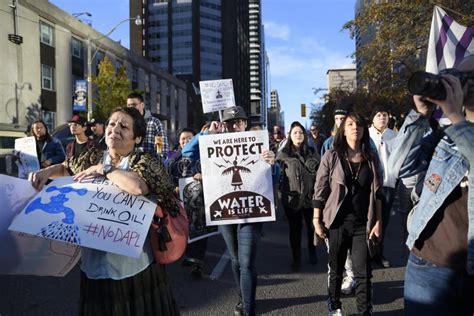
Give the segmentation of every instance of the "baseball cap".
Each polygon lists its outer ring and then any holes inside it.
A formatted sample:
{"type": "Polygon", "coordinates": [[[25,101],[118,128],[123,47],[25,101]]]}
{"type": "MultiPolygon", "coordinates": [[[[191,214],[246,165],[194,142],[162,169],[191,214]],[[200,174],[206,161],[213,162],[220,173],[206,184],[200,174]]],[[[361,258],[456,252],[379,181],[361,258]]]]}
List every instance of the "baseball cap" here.
{"type": "Polygon", "coordinates": [[[90,120],[87,124],[87,125],[92,126],[96,125],[97,124],[105,124],[103,120],[101,119],[96,119],[94,118],[90,120]]]}
{"type": "Polygon", "coordinates": [[[247,116],[243,107],[239,106],[234,106],[236,107],[226,108],[223,112],[222,121],[225,122],[231,120],[238,119],[242,119],[247,120],[247,116]]]}
{"type": "Polygon", "coordinates": [[[71,119],[67,121],[69,122],[67,123],[76,123],[80,125],[85,126],[87,122],[86,119],[78,115],[73,115],[71,119]]]}
{"type": "Polygon", "coordinates": [[[334,111],[334,115],[347,115],[351,112],[353,111],[353,105],[351,101],[347,99],[343,99],[335,106],[334,111]]]}

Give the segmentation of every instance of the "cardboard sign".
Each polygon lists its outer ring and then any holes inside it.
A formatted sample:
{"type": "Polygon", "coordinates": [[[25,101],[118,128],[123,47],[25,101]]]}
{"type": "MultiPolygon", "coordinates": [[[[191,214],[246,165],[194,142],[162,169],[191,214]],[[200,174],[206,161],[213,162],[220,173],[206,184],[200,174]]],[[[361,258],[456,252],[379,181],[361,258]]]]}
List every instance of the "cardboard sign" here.
{"type": "Polygon", "coordinates": [[[218,80],[200,81],[200,89],[203,107],[203,113],[208,113],[217,111],[236,106],[235,105],[235,100],[232,79],[226,79],[222,80],[218,80]]]}
{"type": "Polygon", "coordinates": [[[29,203],[15,219],[8,229],[34,235],[119,254],[134,257],[138,257],[141,251],[148,232],[156,204],[142,196],[135,196],[121,190],[111,182],[102,178],[97,178],[88,183],[81,183],[73,182],[71,177],[63,177],[55,180],[46,187],[36,196],[29,203]]]}
{"type": "Polygon", "coordinates": [[[204,195],[206,215],[206,222],[207,226],[243,223],[275,221],[275,212],[271,171],[271,166],[260,158],[260,154],[268,147],[268,133],[264,131],[251,131],[253,132],[230,133],[201,136],[199,140],[201,163],[203,178],[204,195]]]}
{"type": "Polygon", "coordinates": [[[27,179],[30,172],[36,171],[40,169],[36,148],[36,142],[34,136],[30,137],[26,137],[15,139],[15,155],[17,158],[16,163],[18,167],[18,177],[22,179],[27,179]]]}
{"type": "Polygon", "coordinates": [[[8,229],[14,217],[22,211],[27,203],[38,193],[31,185],[29,181],[3,175],[0,175],[0,204],[2,207],[0,210],[0,242],[2,251],[0,251],[0,274],[15,274],[45,276],[65,276],[77,263],[80,257],[80,247],[74,245],[47,239],[27,234],[10,231],[8,229]]]}
{"type": "Polygon", "coordinates": [[[216,226],[207,226],[205,212],[203,191],[202,186],[202,182],[196,180],[192,177],[179,179],[179,184],[180,198],[184,203],[189,223],[189,243],[218,234],[219,234],[216,226]]]}

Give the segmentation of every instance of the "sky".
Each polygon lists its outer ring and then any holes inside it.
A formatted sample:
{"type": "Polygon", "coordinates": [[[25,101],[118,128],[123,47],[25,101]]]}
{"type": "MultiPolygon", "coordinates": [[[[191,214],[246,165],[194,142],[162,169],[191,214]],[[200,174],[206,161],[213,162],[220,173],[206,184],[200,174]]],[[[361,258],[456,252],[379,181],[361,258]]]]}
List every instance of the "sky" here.
{"type": "MultiPolygon", "coordinates": [[[[351,56],[355,49],[355,43],[350,37],[348,31],[342,31],[342,25],[354,17],[355,0],[262,0],[263,23],[265,27],[265,43],[270,62],[270,69],[269,88],[278,90],[281,105],[285,115],[285,125],[289,126],[294,120],[309,125],[309,119],[300,117],[300,104],[304,103],[308,106],[307,115],[310,111],[311,103],[321,103],[320,99],[324,91],[315,96],[312,88],[327,88],[326,73],[328,69],[340,68],[353,63],[351,56]]],[[[104,34],[108,33],[116,24],[125,19],[129,18],[129,0],[51,0],[49,1],[70,14],[76,13],[89,12],[92,16],[81,15],[78,19],[87,19],[95,29],[104,34]]],[[[120,41],[124,47],[129,47],[129,23],[124,23],[115,30],[110,36],[113,40],[120,41]]]]}

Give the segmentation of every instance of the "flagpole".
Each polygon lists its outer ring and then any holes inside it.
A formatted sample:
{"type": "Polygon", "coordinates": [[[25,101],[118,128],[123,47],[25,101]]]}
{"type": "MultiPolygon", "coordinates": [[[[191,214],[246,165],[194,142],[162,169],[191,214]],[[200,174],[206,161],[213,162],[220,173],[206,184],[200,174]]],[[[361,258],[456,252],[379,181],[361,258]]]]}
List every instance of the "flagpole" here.
{"type": "Polygon", "coordinates": [[[466,17],[466,15],[452,9],[448,7],[441,4],[435,3],[435,7],[436,6],[440,7],[446,10],[454,13],[462,17],[466,17]]]}

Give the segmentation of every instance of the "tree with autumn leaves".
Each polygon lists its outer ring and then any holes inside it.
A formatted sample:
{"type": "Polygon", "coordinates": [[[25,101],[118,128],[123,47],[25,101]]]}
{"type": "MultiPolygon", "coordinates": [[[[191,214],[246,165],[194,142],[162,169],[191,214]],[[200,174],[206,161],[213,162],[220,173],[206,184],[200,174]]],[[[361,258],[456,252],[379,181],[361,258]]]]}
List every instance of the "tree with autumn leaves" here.
{"type": "Polygon", "coordinates": [[[438,1],[395,0],[376,3],[366,4],[364,8],[355,18],[344,25],[343,29],[349,31],[351,38],[356,38],[363,33],[368,39],[357,47],[352,57],[357,60],[362,62],[357,85],[357,90],[352,93],[336,89],[326,96],[327,103],[321,110],[315,111],[314,115],[320,117],[329,115],[331,109],[342,96],[349,96],[354,100],[355,110],[368,117],[373,107],[377,104],[384,104],[390,107],[393,115],[398,116],[412,108],[412,98],[407,89],[407,81],[412,73],[425,68],[427,50],[433,12],[435,4],[440,6],[461,25],[474,26],[474,2],[462,0],[438,1]]]}
{"type": "Polygon", "coordinates": [[[99,63],[99,74],[95,77],[93,77],[93,83],[96,87],[97,94],[94,100],[95,107],[93,111],[94,118],[107,119],[112,111],[117,107],[125,105],[127,97],[130,92],[130,81],[127,76],[125,67],[123,66],[117,70],[107,56],[99,63]]]}

